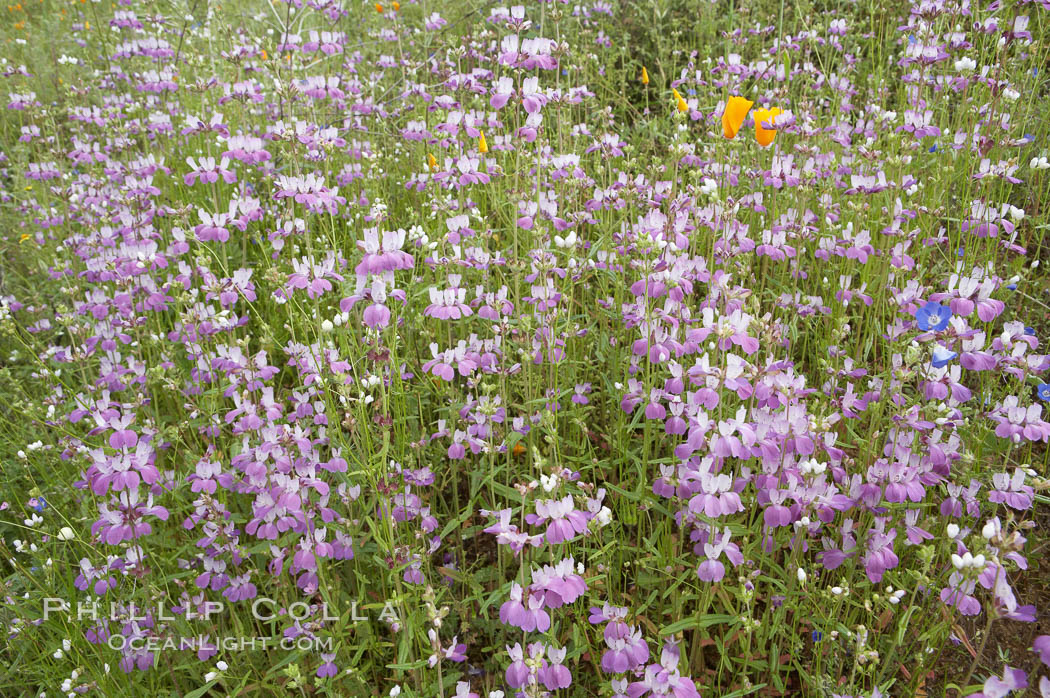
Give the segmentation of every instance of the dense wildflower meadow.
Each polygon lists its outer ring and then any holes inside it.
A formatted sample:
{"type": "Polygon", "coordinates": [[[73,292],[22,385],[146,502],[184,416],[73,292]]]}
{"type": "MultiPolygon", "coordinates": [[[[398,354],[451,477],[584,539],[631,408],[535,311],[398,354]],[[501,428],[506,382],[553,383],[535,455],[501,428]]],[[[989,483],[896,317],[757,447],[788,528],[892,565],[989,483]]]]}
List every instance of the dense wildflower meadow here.
{"type": "Polygon", "coordinates": [[[821,696],[825,698],[1050,695],[1050,355],[1050,120],[1050,4],[1045,0],[689,0],[417,1],[303,0],[24,0],[0,9],[0,541],[0,696],[317,696],[445,698],[821,696]]]}

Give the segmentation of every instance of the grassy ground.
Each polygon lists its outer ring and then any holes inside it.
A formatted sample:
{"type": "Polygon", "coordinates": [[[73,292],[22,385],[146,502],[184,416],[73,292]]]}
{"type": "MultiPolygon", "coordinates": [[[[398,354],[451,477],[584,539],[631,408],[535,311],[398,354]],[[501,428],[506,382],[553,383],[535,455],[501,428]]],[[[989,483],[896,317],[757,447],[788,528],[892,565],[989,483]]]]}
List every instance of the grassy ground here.
{"type": "Polygon", "coordinates": [[[1047,338],[1050,328],[1046,10],[1037,4],[637,2],[533,3],[520,10],[491,3],[33,2],[10,5],[0,36],[0,186],[0,616],[8,630],[0,695],[317,696],[530,696],[963,695],[1038,692],[1047,622],[1047,338]],[[754,103],[734,120],[730,97],[754,103]]]}

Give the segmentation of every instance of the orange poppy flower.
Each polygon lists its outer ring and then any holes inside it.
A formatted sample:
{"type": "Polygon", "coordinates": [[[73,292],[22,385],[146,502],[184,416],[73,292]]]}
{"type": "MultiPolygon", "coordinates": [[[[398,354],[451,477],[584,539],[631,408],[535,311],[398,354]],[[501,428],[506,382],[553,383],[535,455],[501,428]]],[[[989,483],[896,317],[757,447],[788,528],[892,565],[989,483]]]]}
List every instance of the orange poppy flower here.
{"type": "Polygon", "coordinates": [[[478,147],[479,153],[484,154],[488,152],[488,146],[485,138],[484,133],[481,133],[479,139],[479,143],[478,147]]]}
{"type": "Polygon", "coordinates": [[[645,67],[643,65],[642,69],[641,76],[640,80],[643,85],[648,85],[650,81],[649,76],[645,67]]]}
{"type": "Polygon", "coordinates": [[[428,152],[427,157],[428,166],[431,171],[436,171],[437,167],[437,163],[436,159],[434,155],[428,152]]]}
{"type": "Polygon", "coordinates": [[[723,134],[725,138],[730,139],[735,138],[749,111],[754,103],[751,101],[739,96],[731,96],[726,105],[722,116],[723,134]]]}
{"type": "Polygon", "coordinates": [[[775,138],[777,131],[774,129],[765,129],[760,125],[764,122],[768,123],[772,125],[775,118],[783,113],[783,110],[777,107],[770,109],[761,108],[756,110],[754,115],[756,139],[761,146],[766,147],[770,145],[775,138]]]}

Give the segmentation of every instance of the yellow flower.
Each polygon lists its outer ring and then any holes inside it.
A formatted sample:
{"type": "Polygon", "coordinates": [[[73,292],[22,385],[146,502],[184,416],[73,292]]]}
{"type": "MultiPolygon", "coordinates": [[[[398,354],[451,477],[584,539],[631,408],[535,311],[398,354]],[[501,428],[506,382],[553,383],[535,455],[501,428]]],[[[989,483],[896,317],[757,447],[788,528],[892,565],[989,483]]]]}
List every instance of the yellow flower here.
{"type": "Polygon", "coordinates": [[[392,7],[395,12],[399,11],[400,7],[400,3],[396,1],[392,3],[392,7]]]}
{"type": "Polygon", "coordinates": [[[31,237],[28,233],[24,233],[20,236],[19,243],[23,243],[31,238],[31,237]]]}
{"type": "Polygon", "coordinates": [[[374,7],[378,13],[382,13],[383,11],[383,7],[380,3],[375,3],[374,7]]]}
{"type": "Polygon", "coordinates": [[[261,52],[262,58],[264,61],[268,60],[268,55],[265,49],[264,48],[261,52]]]}
{"type": "Polygon", "coordinates": [[[649,76],[645,67],[643,65],[640,79],[643,85],[648,85],[650,81],[649,76]]]}
{"type": "Polygon", "coordinates": [[[754,115],[756,139],[761,146],[766,147],[772,143],[777,133],[775,129],[766,129],[761,126],[762,122],[766,122],[772,125],[775,118],[783,113],[783,110],[777,107],[770,109],[761,108],[756,110],[754,115]]]}
{"type": "Polygon", "coordinates": [[[724,137],[728,139],[735,138],[749,111],[753,105],[753,102],[742,97],[738,96],[731,96],[726,105],[722,116],[723,132],[724,137]]]}
{"type": "Polygon", "coordinates": [[[436,171],[437,167],[437,163],[436,159],[434,155],[428,152],[427,156],[428,166],[431,171],[436,171]]]}
{"type": "Polygon", "coordinates": [[[483,131],[480,135],[478,148],[480,153],[484,154],[488,152],[488,147],[483,131]]]}
{"type": "Polygon", "coordinates": [[[672,88],[673,98],[675,99],[677,110],[680,112],[686,112],[689,108],[687,103],[684,99],[682,95],[674,88],[672,88]]]}

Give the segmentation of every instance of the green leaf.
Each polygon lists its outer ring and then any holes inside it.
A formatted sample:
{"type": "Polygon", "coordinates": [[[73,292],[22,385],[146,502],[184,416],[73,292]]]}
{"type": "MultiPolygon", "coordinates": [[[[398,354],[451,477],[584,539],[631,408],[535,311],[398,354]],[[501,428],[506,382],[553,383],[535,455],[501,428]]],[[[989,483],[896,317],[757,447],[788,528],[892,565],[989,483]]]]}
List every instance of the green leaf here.
{"type": "Polygon", "coordinates": [[[754,693],[768,685],[768,684],[763,683],[761,684],[755,685],[750,688],[742,688],[725,695],[721,698],[739,698],[754,693]]]}
{"type": "Polygon", "coordinates": [[[215,685],[216,681],[212,681],[205,684],[205,685],[186,694],[185,694],[184,698],[199,698],[205,694],[211,687],[215,685]]]}
{"type": "Polygon", "coordinates": [[[408,663],[392,664],[387,664],[386,668],[398,670],[412,670],[420,668],[427,664],[427,660],[423,659],[408,663]]]}
{"type": "Polygon", "coordinates": [[[660,631],[660,635],[669,635],[686,629],[695,628],[700,628],[705,629],[714,625],[721,624],[734,624],[739,621],[739,616],[726,614],[707,614],[698,621],[695,617],[683,619],[664,627],[660,631]]]}
{"type": "Polygon", "coordinates": [[[440,535],[442,539],[447,538],[450,533],[455,529],[459,528],[464,522],[474,514],[474,510],[470,507],[466,507],[462,515],[448,522],[442,530],[440,535]]]}

